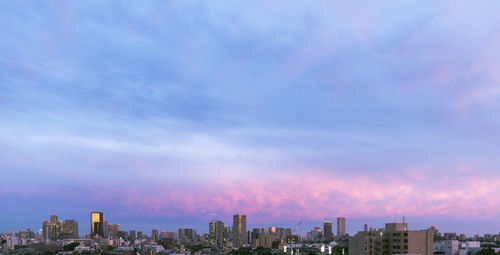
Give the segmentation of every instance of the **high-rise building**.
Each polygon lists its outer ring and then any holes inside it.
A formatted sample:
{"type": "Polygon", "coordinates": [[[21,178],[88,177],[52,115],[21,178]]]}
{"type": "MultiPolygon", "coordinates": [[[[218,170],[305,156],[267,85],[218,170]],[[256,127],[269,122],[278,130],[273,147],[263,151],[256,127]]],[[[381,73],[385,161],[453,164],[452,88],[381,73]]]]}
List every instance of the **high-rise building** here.
{"type": "Polygon", "coordinates": [[[268,229],[268,233],[271,235],[272,241],[281,240],[286,240],[287,236],[290,235],[291,235],[291,229],[289,228],[273,227],[269,227],[268,229]]]}
{"type": "Polygon", "coordinates": [[[108,227],[108,237],[117,237],[118,232],[120,231],[119,228],[120,225],[118,224],[109,224],[108,227]]]}
{"type": "Polygon", "coordinates": [[[116,235],[118,237],[124,240],[128,239],[128,232],[124,231],[118,231],[116,235]]]}
{"type": "Polygon", "coordinates": [[[253,241],[253,246],[256,247],[271,248],[272,246],[272,239],[271,235],[261,233],[263,234],[257,234],[257,235],[253,241]]]}
{"type": "Polygon", "coordinates": [[[234,215],[233,216],[233,229],[232,233],[233,237],[233,247],[237,248],[242,246],[245,242],[247,240],[246,235],[246,215],[238,214],[234,215]]]}
{"type": "Polygon", "coordinates": [[[228,225],[225,225],[224,228],[224,239],[227,240],[232,240],[232,226],[228,225]]]}
{"type": "Polygon", "coordinates": [[[209,231],[207,240],[210,245],[210,246],[215,247],[216,245],[216,226],[215,221],[211,221],[209,224],[209,231]]]}
{"type": "Polygon", "coordinates": [[[28,239],[35,238],[35,233],[29,229],[25,230],[20,230],[17,234],[17,236],[21,239],[28,239]]]}
{"type": "Polygon", "coordinates": [[[170,239],[174,239],[175,237],[175,236],[174,232],[170,231],[160,231],[160,240],[169,238],[170,239]]]}
{"type": "Polygon", "coordinates": [[[90,218],[91,222],[91,236],[92,238],[99,237],[104,237],[104,213],[100,212],[91,212],[90,218]]]}
{"type": "Polygon", "coordinates": [[[253,228],[252,233],[252,240],[256,240],[259,234],[260,235],[265,234],[267,233],[266,229],[262,228],[253,228]]]}
{"type": "Polygon", "coordinates": [[[224,247],[224,223],[221,221],[213,221],[209,223],[209,229],[208,240],[209,242],[213,247],[222,248],[224,247]]]}
{"type": "Polygon", "coordinates": [[[346,232],[346,219],[342,217],[338,217],[337,220],[337,236],[342,237],[340,236],[345,236],[346,232]]]}
{"type": "Polygon", "coordinates": [[[134,230],[130,230],[129,232],[129,236],[130,240],[135,241],[137,238],[136,231],[134,230]]]}
{"type": "Polygon", "coordinates": [[[54,215],[51,215],[49,221],[43,221],[42,225],[43,233],[43,239],[47,241],[54,241],[59,239],[62,229],[62,222],[58,222],[58,216],[54,215]]]}
{"type": "Polygon", "coordinates": [[[152,232],[151,238],[155,241],[159,240],[159,233],[158,229],[153,229],[152,232]]]}
{"type": "Polygon", "coordinates": [[[278,239],[277,227],[270,227],[268,228],[268,232],[271,236],[272,238],[272,242],[273,241],[278,239]]]}
{"type": "Polygon", "coordinates": [[[79,238],[78,229],[78,222],[72,220],[58,221],[58,216],[52,214],[49,221],[44,221],[42,224],[42,240],[53,241],[63,239],[75,239],[79,238]]]}
{"type": "Polygon", "coordinates": [[[182,228],[178,229],[178,239],[182,242],[187,242],[194,241],[196,238],[196,230],[192,229],[185,229],[182,228]]]}
{"type": "Polygon", "coordinates": [[[433,233],[431,230],[409,231],[407,223],[387,223],[385,229],[376,231],[373,227],[370,231],[365,231],[359,232],[354,236],[349,239],[349,254],[356,255],[375,255],[398,254],[410,254],[433,255],[433,233]]]}
{"type": "Polygon", "coordinates": [[[253,244],[253,240],[254,240],[252,236],[252,232],[251,231],[247,231],[245,236],[246,238],[245,244],[253,244]]]}
{"type": "Polygon", "coordinates": [[[109,237],[109,225],[107,220],[104,220],[103,223],[103,237],[107,237],[105,238],[109,237]]]}
{"type": "Polygon", "coordinates": [[[332,241],[333,239],[332,221],[324,221],[323,234],[323,240],[326,241],[332,241]]]}
{"type": "Polygon", "coordinates": [[[62,222],[62,230],[60,235],[60,239],[77,239],[79,238],[78,229],[78,222],[73,219],[71,220],[66,220],[62,222]]]}

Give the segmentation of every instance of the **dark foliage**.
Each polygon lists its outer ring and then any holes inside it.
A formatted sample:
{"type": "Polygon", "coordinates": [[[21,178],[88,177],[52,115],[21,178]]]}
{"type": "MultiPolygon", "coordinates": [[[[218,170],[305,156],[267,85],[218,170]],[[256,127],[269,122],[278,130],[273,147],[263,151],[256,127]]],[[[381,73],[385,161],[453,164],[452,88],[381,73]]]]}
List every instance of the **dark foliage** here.
{"type": "Polygon", "coordinates": [[[79,245],[81,244],[78,242],[74,242],[63,246],[63,250],[66,251],[72,251],[79,245]]]}

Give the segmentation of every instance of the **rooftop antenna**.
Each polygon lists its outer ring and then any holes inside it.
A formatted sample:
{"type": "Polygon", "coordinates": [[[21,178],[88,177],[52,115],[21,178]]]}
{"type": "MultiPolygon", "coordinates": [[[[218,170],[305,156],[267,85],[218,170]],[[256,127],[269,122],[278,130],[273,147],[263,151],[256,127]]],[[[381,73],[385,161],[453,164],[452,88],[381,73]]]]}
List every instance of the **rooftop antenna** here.
{"type": "Polygon", "coordinates": [[[397,223],[397,210],[395,207],[394,215],[395,223],[397,223]]]}

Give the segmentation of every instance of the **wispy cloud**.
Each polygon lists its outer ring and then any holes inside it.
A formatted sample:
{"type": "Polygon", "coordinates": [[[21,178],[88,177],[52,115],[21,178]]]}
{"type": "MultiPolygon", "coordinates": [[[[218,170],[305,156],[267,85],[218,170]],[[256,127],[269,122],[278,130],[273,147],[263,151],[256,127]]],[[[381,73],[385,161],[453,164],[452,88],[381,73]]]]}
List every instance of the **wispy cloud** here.
{"type": "Polygon", "coordinates": [[[499,106],[499,21],[497,4],[459,2],[343,3],[320,1],[316,3],[265,1],[259,3],[182,1],[126,3],[92,1],[78,2],[24,2],[0,1],[0,172],[2,179],[0,202],[20,197],[30,202],[42,198],[65,207],[86,210],[100,205],[117,214],[171,217],[195,217],[200,211],[228,215],[236,210],[244,211],[261,223],[297,215],[314,221],[340,214],[355,218],[385,216],[396,207],[403,213],[432,220],[447,215],[467,222],[471,217],[490,219],[498,216],[498,178],[499,106]]]}

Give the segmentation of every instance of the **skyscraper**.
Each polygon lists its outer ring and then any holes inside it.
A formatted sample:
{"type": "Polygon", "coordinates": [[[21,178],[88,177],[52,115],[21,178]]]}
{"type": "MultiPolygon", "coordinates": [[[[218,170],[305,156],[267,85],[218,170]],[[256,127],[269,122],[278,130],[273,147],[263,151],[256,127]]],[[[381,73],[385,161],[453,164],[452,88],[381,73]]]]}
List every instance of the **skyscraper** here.
{"type": "Polygon", "coordinates": [[[104,237],[104,213],[100,212],[91,212],[90,218],[91,222],[91,237],[93,237],[93,238],[97,236],[102,237],[104,237]]]}
{"type": "Polygon", "coordinates": [[[178,231],[178,239],[182,242],[190,242],[195,240],[197,235],[196,232],[197,231],[193,229],[189,229],[179,228],[178,231]]]}
{"type": "Polygon", "coordinates": [[[151,238],[155,241],[159,240],[159,233],[158,229],[154,229],[152,230],[152,234],[151,238]]]}
{"type": "Polygon", "coordinates": [[[346,232],[345,230],[346,224],[346,219],[342,217],[338,217],[337,220],[337,236],[345,236],[346,232]]]}
{"type": "Polygon", "coordinates": [[[108,236],[111,237],[116,237],[119,231],[119,224],[109,224],[108,227],[108,236]]]}
{"type": "Polygon", "coordinates": [[[233,229],[232,233],[233,237],[233,247],[241,247],[246,241],[247,240],[246,235],[246,215],[238,214],[237,214],[233,216],[233,229]]]}
{"type": "Polygon", "coordinates": [[[58,216],[54,215],[51,215],[49,221],[43,221],[42,227],[43,229],[43,239],[46,240],[54,241],[59,239],[62,229],[62,222],[58,222],[58,216]]]}
{"type": "Polygon", "coordinates": [[[103,223],[103,237],[107,238],[108,236],[109,238],[109,225],[107,220],[104,220],[103,223]]]}
{"type": "Polygon", "coordinates": [[[228,225],[225,225],[224,228],[224,238],[227,240],[232,240],[232,226],[228,225]]]}
{"type": "Polygon", "coordinates": [[[332,222],[333,221],[324,221],[323,234],[323,240],[326,241],[332,241],[333,237],[332,222]]]}
{"type": "Polygon", "coordinates": [[[224,223],[221,221],[213,221],[209,223],[209,237],[208,235],[209,242],[213,247],[222,248],[224,247],[224,223]]]}
{"type": "Polygon", "coordinates": [[[130,240],[135,241],[137,238],[136,231],[134,230],[130,230],[129,232],[129,236],[130,240]]]}
{"type": "Polygon", "coordinates": [[[74,220],[66,220],[62,222],[62,230],[60,235],[60,239],[77,239],[79,238],[78,229],[78,222],[77,222],[74,220]]]}

